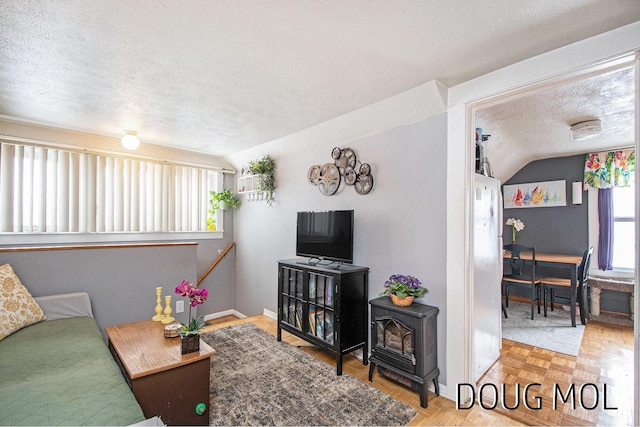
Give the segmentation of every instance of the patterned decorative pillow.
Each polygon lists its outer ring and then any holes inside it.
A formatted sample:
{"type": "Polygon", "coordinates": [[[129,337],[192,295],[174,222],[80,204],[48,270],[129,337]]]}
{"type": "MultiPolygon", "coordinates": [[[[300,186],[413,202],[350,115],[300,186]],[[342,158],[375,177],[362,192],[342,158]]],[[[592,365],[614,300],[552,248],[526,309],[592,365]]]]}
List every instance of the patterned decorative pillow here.
{"type": "Polygon", "coordinates": [[[0,267],[0,341],[15,332],[22,328],[46,319],[45,314],[26,288],[22,284],[10,265],[5,264],[0,267]]]}

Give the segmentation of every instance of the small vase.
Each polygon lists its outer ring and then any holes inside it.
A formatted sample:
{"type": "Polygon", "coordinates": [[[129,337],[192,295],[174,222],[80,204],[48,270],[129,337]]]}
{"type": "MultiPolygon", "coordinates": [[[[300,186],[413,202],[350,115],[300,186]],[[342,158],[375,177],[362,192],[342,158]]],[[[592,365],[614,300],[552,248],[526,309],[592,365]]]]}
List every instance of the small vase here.
{"type": "Polygon", "coordinates": [[[194,352],[198,352],[200,348],[199,343],[200,345],[200,337],[199,333],[194,335],[181,336],[181,354],[186,354],[194,352]]]}
{"type": "Polygon", "coordinates": [[[391,299],[393,304],[399,306],[411,306],[414,300],[414,296],[411,295],[406,297],[399,297],[393,293],[389,295],[391,299]]]}

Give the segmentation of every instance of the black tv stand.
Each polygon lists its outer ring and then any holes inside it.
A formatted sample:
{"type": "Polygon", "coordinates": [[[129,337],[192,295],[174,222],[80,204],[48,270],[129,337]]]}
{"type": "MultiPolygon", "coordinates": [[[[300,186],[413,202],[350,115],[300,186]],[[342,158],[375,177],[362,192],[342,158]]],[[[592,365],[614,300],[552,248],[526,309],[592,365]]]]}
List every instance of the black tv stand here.
{"type": "Polygon", "coordinates": [[[312,345],[329,352],[336,357],[336,375],[342,375],[342,356],[361,348],[363,352],[363,364],[368,365],[368,268],[346,264],[339,270],[322,265],[310,266],[308,260],[295,259],[278,261],[278,317],[277,340],[281,341],[281,331],[285,330],[312,345]]]}

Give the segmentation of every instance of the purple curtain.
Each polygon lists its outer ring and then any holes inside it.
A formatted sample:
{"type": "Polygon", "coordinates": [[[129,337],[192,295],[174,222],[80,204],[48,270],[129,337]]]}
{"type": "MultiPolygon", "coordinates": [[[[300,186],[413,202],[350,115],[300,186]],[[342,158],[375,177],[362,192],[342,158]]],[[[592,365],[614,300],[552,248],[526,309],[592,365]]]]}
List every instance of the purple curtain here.
{"type": "Polygon", "coordinates": [[[613,227],[614,219],[613,217],[612,188],[603,189],[601,187],[598,191],[598,204],[599,226],[598,261],[598,268],[603,271],[608,270],[612,270],[613,246],[613,227]]]}

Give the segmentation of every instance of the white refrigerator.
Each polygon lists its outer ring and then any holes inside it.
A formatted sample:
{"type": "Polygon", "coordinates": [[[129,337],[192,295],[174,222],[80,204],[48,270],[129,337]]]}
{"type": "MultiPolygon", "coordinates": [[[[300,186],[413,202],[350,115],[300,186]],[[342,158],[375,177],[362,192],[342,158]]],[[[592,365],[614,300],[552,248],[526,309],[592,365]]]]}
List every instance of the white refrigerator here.
{"type": "Polygon", "coordinates": [[[502,256],[502,211],[503,207],[499,180],[475,173],[474,177],[473,228],[472,234],[473,262],[472,318],[472,328],[474,376],[476,383],[500,356],[502,330],[501,291],[501,284],[503,263],[502,256]]]}

